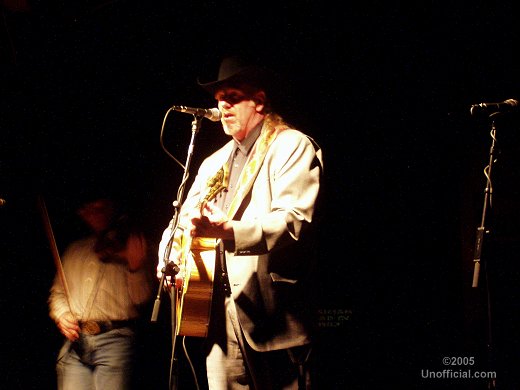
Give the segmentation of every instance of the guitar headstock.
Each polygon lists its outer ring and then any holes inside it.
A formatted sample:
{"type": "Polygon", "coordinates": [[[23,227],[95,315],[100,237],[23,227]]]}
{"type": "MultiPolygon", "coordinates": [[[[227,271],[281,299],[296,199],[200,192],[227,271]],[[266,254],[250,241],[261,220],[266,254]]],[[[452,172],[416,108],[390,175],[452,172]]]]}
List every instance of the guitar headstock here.
{"type": "Polygon", "coordinates": [[[229,170],[228,165],[229,164],[225,163],[214,176],[210,178],[207,182],[208,192],[199,205],[201,211],[207,203],[216,198],[217,195],[228,187],[229,183],[229,170]]]}

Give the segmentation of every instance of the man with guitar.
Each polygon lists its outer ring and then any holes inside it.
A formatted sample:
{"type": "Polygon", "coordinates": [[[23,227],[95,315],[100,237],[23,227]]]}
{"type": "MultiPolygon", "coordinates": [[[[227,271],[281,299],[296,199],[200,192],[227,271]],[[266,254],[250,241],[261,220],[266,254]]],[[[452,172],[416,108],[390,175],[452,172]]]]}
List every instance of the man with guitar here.
{"type": "MultiPolygon", "coordinates": [[[[285,122],[273,109],[271,95],[274,84],[271,72],[236,57],[227,57],[221,63],[217,81],[199,84],[216,98],[224,132],[232,140],[204,160],[181,208],[176,226],[173,220],[165,230],[159,248],[158,277],[162,278],[167,264],[176,264],[181,271],[176,276],[182,295],[189,284],[187,268],[196,269],[198,279],[211,278],[211,300],[206,331],[199,335],[205,337],[207,346],[206,367],[209,389],[214,390],[237,389],[309,389],[311,384],[312,338],[314,310],[309,297],[311,293],[310,277],[314,260],[307,234],[314,218],[323,168],[321,150],[314,140],[285,122]],[[215,267],[206,269],[200,259],[208,254],[215,267]],[[214,251],[200,250],[200,241],[214,243],[214,251]]],[[[191,310],[186,300],[179,308],[183,311],[191,310]]],[[[188,328],[184,334],[190,335],[188,328]]]]}

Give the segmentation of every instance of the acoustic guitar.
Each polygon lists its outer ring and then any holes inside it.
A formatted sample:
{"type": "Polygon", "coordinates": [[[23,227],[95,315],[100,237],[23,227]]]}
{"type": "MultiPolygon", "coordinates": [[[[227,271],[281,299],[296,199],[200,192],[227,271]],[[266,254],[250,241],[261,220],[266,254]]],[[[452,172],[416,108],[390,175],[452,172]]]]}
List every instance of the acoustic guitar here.
{"type": "MultiPolygon", "coordinates": [[[[181,239],[180,270],[176,277],[177,294],[176,307],[177,334],[184,336],[203,337],[207,336],[210,317],[216,256],[216,251],[220,241],[214,238],[191,237],[186,230],[181,239]]],[[[227,163],[207,182],[208,191],[206,195],[197,207],[202,211],[206,203],[212,200],[222,191],[227,188],[229,176],[227,163]]]]}

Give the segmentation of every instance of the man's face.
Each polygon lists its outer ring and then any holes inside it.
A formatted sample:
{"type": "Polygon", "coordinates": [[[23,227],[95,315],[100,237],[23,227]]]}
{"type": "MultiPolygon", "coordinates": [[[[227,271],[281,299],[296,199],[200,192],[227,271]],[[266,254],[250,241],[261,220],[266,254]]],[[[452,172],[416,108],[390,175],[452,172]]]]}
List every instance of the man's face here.
{"type": "Polygon", "coordinates": [[[114,214],[114,206],[112,201],[105,199],[99,199],[85,204],[78,210],[78,214],[89,227],[96,233],[100,232],[109,227],[109,226],[114,214]]]}
{"type": "Polygon", "coordinates": [[[265,117],[262,113],[264,106],[265,93],[260,90],[252,95],[247,93],[242,89],[234,87],[225,87],[216,91],[214,96],[218,103],[218,107],[222,114],[221,120],[225,133],[231,136],[238,141],[243,140],[252,129],[265,117]]]}

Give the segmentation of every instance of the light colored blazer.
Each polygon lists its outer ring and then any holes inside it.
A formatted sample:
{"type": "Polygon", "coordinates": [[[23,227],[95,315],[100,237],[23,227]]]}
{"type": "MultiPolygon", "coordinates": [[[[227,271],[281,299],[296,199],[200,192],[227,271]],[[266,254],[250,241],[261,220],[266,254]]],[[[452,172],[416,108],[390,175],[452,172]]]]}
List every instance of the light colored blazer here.
{"type": "MultiPolygon", "coordinates": [[[[236,304],[238,317],[247,341],[255,350],[264,351],[286,348],[307,344],[311,341],[310,323],[313,313],[306,294],[311,287],[305,283],[315,260],[308,250],[302,249],[307,226],[311,224],[319,192],[323,165],[321,149],[312,139],[298,130],[288,129],[281,132],[270,146],[252,188],[241,204],[233,219],[237,221],[234,225],[235,245],[226,245],[226,261],[232,296],[236,304]]],[[[183,221],[189,210],[196,206],[205,193],[207,180],[228,160],[233,148],[232,140],[203,161],[180,212],[180,224],[186,226],[183,221]]],[[[168,240],[171,232],[166,228],[162,240],[168,240]]]]}

